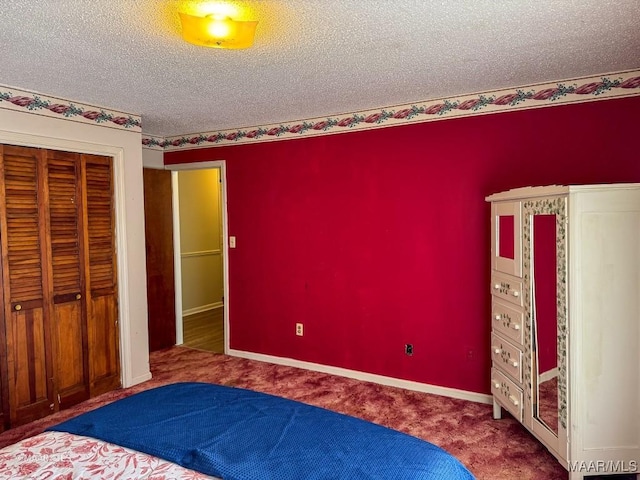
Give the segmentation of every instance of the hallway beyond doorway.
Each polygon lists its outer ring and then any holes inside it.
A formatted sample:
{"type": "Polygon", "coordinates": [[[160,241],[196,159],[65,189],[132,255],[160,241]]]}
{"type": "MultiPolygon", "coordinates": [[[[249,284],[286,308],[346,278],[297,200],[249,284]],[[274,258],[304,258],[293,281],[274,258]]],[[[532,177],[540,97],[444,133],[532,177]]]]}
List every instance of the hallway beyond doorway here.
{"type": "Polygon", "coordinates": [[[184,345],[193,348],[218,353],[224,353],[224,336],[223,331],[224,308],[216,308],[193,314],[183,317],[184,345]]]}

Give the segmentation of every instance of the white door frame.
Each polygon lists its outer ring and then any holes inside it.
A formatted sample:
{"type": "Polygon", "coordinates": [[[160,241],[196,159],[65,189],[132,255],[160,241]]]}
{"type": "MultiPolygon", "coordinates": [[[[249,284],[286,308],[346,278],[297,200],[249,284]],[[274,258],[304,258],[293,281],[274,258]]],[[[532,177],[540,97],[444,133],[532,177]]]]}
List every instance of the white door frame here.
{"type": "Polygon", "coordinates": [[[228,238],[226,178],[226,163],[223,159],[218,161],[197,162],[171,165],[165,165],[165,169],[171,171],[172,177],[172,196],[174,253],[176,328],[176,345],[183,344],[182,290],[181,283],[180,227],[178,179],[178,171],[185,170],[199,170],[215,168],[219,169],[220,176],[221,198],[222,245],[223,265],[223,291],[224,301],[223,318],[224,326],[223,330],[224,340],[224,354],[229,351],[229,303],[228,270],[228,238]]]}
{"type": "Polygon", "coordinates": [[[0,143],[55,150],[107,156],[112,158],[113,171],[115,214],[115,230],[118,300],[118,323],[120,378],[123,387],[127,387],[152,378],[150,373],[139,378],[135,378],[132,372],[132,343],[130,331],[131,327],[129,298],[130,289],[128,271],[127,225],[125,215],[124,152],[123,147],[97,144],[70,139],[55,138],[37,134],[8,132],[0,130],[0,143]]]}

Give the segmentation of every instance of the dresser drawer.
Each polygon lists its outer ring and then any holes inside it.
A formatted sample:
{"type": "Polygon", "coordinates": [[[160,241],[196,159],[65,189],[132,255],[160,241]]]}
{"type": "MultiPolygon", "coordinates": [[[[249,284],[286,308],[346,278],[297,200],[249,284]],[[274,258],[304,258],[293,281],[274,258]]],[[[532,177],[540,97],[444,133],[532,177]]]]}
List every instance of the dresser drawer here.
{"type": "Polygon", "coordinates": [[[523,285],[522,281],[510,276],[502,274],[493,270],[491,280],[491,293],[495,296],[516,305],[523,306],[523,302],[522,293],[523,285]]]}
{"type": "Polygon", "coordinates": [[[491,391],[497,402],[513,415],[519,422],[522,422],[523,412],[523,390],[520,388],[506,376],[495,368],[492,368],[491,375],[491,391]]]}
{"type": "Polygon", "coordinates": [[[493,366],[498,368],[507,373],[520,384],[522,383],[522,354],[521,350],[493,332],[491,339],[491,350],[493,366]]]}
{"type": "Polygon", "coordinates": [[[493,330],[498,332],[502,335],[518,344],[523,345],[524,314],[522,310],[499,299],[495,295],[492,298],[492,326],[493,330]]]}

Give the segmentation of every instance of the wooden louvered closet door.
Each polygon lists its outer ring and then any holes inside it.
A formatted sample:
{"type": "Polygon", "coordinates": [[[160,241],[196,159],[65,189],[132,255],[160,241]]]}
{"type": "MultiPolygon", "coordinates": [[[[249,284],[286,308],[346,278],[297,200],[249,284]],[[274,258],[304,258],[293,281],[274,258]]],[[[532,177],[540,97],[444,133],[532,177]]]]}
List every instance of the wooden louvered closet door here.
{"type": "Polygon", "coordinates": [[[45,151],[47,168],[48,187],[50,244],[53,296],[52,336],[56,358],[57,399],[61,409],[73,405],[89,398],[89,373],[87,331],[87,317],[85,297],[85,252],[83,239],[84,219],[82,212],[82,189],[80,155],[67,152],[45,151]]]}
{"type": "Polygon", "coordinates": [[[0,168],[0,204],[3,214],[0,221],[2,249],[2,261],[4,296],[4,328],[6,335],[7,369],[7,379],[9,406],[9,422],[13,426],[32,421],[54,411],[54,381],[52,359],[49,290],[47,270],[42,267],[48,263],[48,255],[46,243],[46,185],[41,150],[27,148],[4,146],[0,168]]]}
{"type": "Polygon", "coordinates": [[[120,385],[118,356],[117,311],[112,171],[111,158],[4,145],[0,145],[0,236],[2,256],[2,285],[3,307],[0,322],[0,382],[3,394],[4,426],[16,426],[44,416],[120,385]]]}
{"type": "Polygon", "coordinates": [[[88,262],[85,267],[88,274],[89,304],[89,340],[91,387],[91,397],[120,387],[119,353],[118,344],[116,263],[114,212],[112,158],[92,155],[82,155],[86,196],[86,212],[87,226],[86,247],[88,251],[88,262]]]}

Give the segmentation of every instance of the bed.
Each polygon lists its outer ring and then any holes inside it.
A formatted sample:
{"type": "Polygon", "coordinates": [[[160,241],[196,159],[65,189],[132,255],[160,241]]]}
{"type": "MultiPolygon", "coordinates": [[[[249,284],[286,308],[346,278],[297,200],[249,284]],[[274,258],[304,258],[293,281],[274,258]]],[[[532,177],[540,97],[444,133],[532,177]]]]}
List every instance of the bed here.
{"type": "Polygon", "coordinates": [[[455,457],[431,443],[360,419],[283,398],[243,389],[203,383],[188,382],[168,385],[139,393],[78,416],[51,428],[41,434],[0,450],[0,478],[61,479],[81,478],[170,479],[276,480],[335,479],[472,480],[473,476],[455,457]]]}

